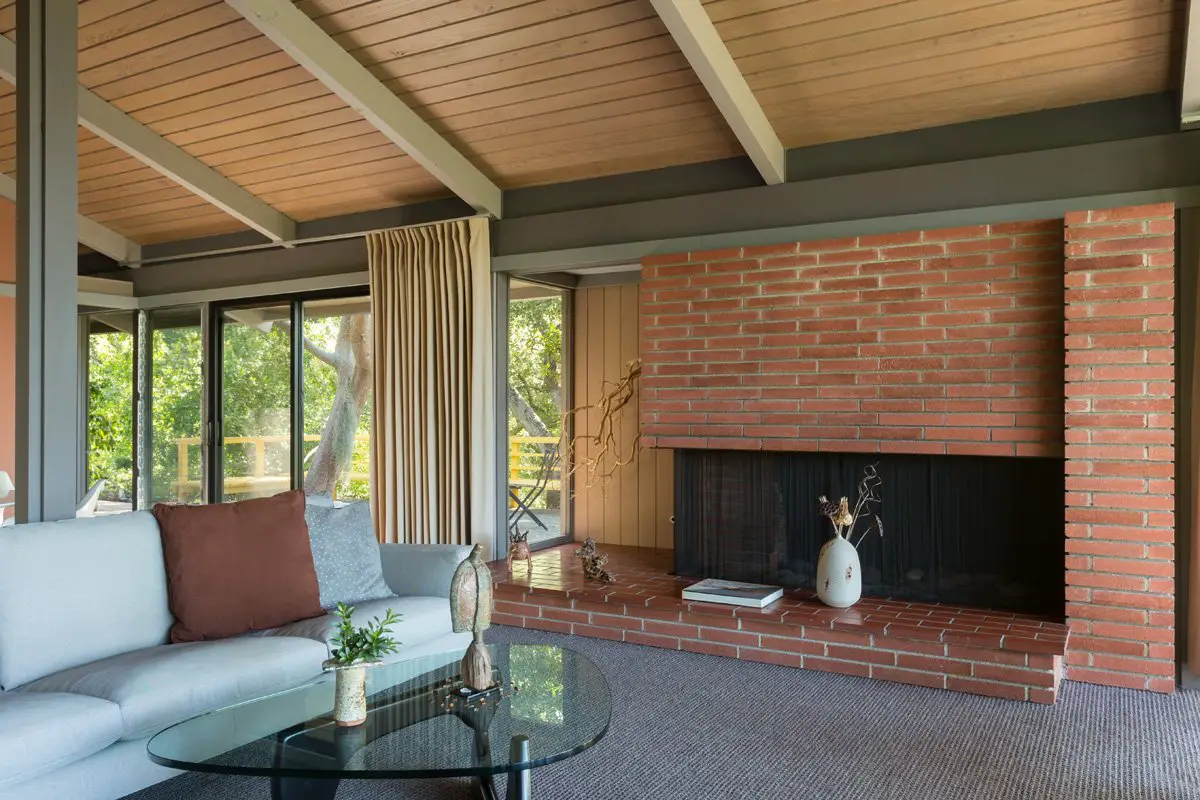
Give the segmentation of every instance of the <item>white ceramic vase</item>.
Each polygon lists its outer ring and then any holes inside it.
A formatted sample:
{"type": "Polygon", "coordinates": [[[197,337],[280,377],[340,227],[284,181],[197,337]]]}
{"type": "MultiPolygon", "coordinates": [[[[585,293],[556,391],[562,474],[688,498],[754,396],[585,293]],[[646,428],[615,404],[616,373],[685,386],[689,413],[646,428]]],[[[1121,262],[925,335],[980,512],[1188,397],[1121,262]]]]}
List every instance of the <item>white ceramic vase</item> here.
{"type": "Polygon", "coordinates": [[[856,548],[846,539],[839,535],[834,537],[824,544],[820,552],[817,569],[816,590],[821,601],[832,607],[843,608],[851,606],[858,602],[861,597],[862,586],[860,562],[856,548]]]}
{"type": "Polygon", "coordinates": [[[356,726],[365,722],[367,715],[366,688],[366,664],[356,664],[349,666],[328,667],[335,672],[335,698],[333,716],[337,726],[356,726]]]}

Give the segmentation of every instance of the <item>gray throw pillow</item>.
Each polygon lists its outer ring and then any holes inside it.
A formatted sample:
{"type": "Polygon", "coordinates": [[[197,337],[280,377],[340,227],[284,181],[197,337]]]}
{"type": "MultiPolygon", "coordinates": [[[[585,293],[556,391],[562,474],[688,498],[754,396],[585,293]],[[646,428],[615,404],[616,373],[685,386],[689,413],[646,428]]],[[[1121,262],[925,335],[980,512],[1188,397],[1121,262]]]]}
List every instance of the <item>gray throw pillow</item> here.
{"type": "Polygon", "coordinates": [[[383,577],[379,545],[374,532],[369,503],[357,502],[339,507],[314,504],[306,503],[305,518],[309,528],[310,544],[319,587],[320,603],[324,609],[332,609],[340,602],[350,605],[394,596],[383,577]]]}

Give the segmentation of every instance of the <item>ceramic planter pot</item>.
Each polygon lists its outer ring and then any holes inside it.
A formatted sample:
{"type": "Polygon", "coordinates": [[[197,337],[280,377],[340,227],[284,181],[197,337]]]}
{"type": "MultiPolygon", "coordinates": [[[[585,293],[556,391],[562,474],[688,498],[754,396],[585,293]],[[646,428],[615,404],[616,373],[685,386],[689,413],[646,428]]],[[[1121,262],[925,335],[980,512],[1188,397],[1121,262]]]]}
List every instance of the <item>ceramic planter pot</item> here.
{"type": "Polygon", "coordinates": [[[840,608],[852,606],[860,600],[862,591],[861,570],[857,549],[845,538],[836,535],[821,548],[817,569],[816,590],[820,600],[830,606],[840,608]]]}
{"type": "Polygon", "coordinates": [[[361,663],[342,665],[327,661],[324,665],[325,669],[335,673],[335,692],[333,718],[338,726],[355,726],[364,723],[367,717],[366,686],[366,670],[379,662],[361,663]]]}

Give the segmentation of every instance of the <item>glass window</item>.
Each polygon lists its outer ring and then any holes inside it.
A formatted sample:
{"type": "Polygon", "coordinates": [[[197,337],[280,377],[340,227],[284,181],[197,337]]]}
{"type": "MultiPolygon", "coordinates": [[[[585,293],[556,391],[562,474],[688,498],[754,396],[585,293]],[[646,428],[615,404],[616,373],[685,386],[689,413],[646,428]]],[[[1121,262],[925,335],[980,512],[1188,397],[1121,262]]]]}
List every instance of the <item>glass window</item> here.
{"type": "Polygon", "coordinates": [[[563,490],[562,435],[563,412],[568,406],[564,359],[566,291],[514,280],[510,283],[508,393],[509,470],[508,477],[509,529],[526,534],[531,545],[569,537],[569,507],[563,490]]]}
{"type": "Polygon", "coordinates": [[[155,309],[140,314],[107,312],[87,316],[87,481],[106,481],[101,510],[129,510],[135,504],[220,502],[267,496],[295,487],[336,500],[364,500],[370,497],[370,435],[373,385],[372,332],[369,296],[155,309]],[[209,411],[221,447],[210,448],[209,411]],[[142,389],[142,405],[135,416],[135,375],[142,389]],[[298,366],[304,379],[294,386],[293,369],[298,366]],[[293,315],[303,323],[293,332],[293,315]],[[138,325],[144,325],[142,338],[134,334],[138,325]],[[140,473],[134,469],[137,461],[146,464],[140,473]],[[205,383],[211,376],[219,376],[219,383],[205,383]]]}
{"type": "Polygon", "coordinates": [[[133,510],[134,423],[133,404],[134,334],[135,316],[129,312],[96,314],[87,318],[87,445],[86,480],[88,489],[100,481],[104,481],[95,514],[110,514],[133,510]]]}
{"type": "Polygon", "coordinates": [[[150,481],[146,495],[150,504],[157,502],[194,503],[202,502],[204,473],[202,435],[204,352],[200,309],[196,307],[154,310],[149,314],[150,342],[150,481]]]}
{"type": "Polygon", "coordinates": [[[303,307],[304,356],[303,362],[304,460],[303,487],[307,494],[324,496],[339,500],[370,499],[370,431],[373,383],[372,324],[369,297],[306,301],[303,307]]]}
{"type": "Polygon", "coordinates": [[[270,496],[291,488],[291,356],[290,304],[224,310],[222,314],[221,336],[222,354],[222,426],[223,430],[221,499],[228,501],[270,496]]]}

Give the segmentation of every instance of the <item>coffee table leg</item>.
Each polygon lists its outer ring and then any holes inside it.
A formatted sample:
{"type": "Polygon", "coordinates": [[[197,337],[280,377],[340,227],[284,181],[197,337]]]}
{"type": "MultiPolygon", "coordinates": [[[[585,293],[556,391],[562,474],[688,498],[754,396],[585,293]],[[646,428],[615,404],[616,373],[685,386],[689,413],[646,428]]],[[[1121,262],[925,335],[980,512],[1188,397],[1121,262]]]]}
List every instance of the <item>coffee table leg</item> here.
{"type": "MultiPolygon", "coordinates": [[[[506,800],[532,800],[530,776],[532,770],[526,769],[510,773],[506,800]]],[[[530,758],[530,747],[528,737],[522,735],[511,738],[510,746],[510,761],[514,763],[528,762],[530,758]]]]}
{"type": "Polygon", "coordinates": [[[271,800],[334,800],[339,783],[339,779],[315,779],[288,777],[272,777],[271,782],[271,800]]]}
{"type": "Polygon", "coordinates": [[[479,791],[479,796],[484,800],[498,800],[495,787],[494,781],[492,776],[488,775],[476,779],[477,787],[479,791]]]}

